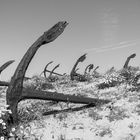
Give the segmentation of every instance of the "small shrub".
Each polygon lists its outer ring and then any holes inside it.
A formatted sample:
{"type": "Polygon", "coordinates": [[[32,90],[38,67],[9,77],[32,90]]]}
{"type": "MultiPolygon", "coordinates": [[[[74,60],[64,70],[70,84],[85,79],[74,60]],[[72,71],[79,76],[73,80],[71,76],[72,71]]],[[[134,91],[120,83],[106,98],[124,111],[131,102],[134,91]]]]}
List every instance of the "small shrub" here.
{"type": "Polygon", "coordinates": [[[104,137],[105,135],[109,135],[112,136],[112,132],[110,128],[104,128],[103,130],[99,132],[99,136],[104,137]]]}
{"type": "Polygon", "coordinates": [[[102,75],[98,72],[95,71],[92,76],[94,78],[100,78],[102,75]]]}
{"type": "Polygon", "coordinates": [[[0,139],[6,140],[7,139],[11,138],[15,138],[15,128],[14,127],[12,128],[11,126],[13,122],[11,115],[11,111],[9,110],[7,110],[7,105],[3,107],[0,107],[0,139]]]}
{"type": "Polygon", "coordinates": [[[124,82],[128,83],[129,85],[133,85],[135,82],[137,80],[135,78],[136,78],[136,76],[138,75],[138,73],[140,73],[140,70],[139,67],[132,67],[130,66],[130,67],[128,67],[128,69],[123,69],[119,71],[121,77],[122,76],[124,80],[124,82]],[[135,80],[134,80],[135,79],[135,80]]]}
{"type": "Polygon", "coordinates": [[[59,77],[57,75],[53,75],[47,78],[49,82],[55,82],[59,80],[59,77]]]}
{"type": "Polygon", "coordinates": [[[124,80],[123,81],[129,84],[131,84],[135,76],[135,73],[132,71],[128,69],[122,69],[120,72],[120,76],[123,77],[124,80]]]}
{"type": "Polygon", "coordinates": [[[27,89],[27,88],[30,89],[37,90],[41,90],[54,89],[54,86],[48,81],[49,80],[45,78],[37,75],[35,76],[34,76],[30,79],[24,82],[23,86],[27,89]]]}
{"type": "Polygon", "coordinates": [[[50,102],[39,100],[24,100],[26,101],[21,101],[18,106],[18,113],[20,121],[20,122],[24,123],[29,122],[36,120],[40,120],[42,119],[42,115],[45,111],[46,113],[46,110],[49,110],[49,104],[50,102]]]}
{"type": "Polygon", "coordinates": [[[109,72],[111,71],[107,72],[107,74],[104,74],[106,75],[102,78],[101,79],[99,82],[99,84],[97,84],[98,89],[103,89],[111,87],[114,87],[122,83],[123,80],[122,77],[120,77],[119,73],[115,71],[116,72],[113,71],[109,72]]]}
{"type": "Polygon", "coordinates": [[[127,110],[122,109],[118,107],[113,107],[113,108],[110,112],[110,114],[106,117],[108,118],[110,122],[118,120],[122,120],[127,117],[128,117],[125,112],[127,110]]]}
{"type": "Polygon", "coordinates": [[[98,114],[98,113],[93,110],[89,110],[88,116],[94,120],[97,120],[95,121],[102,119],[102,116],[98,114]]]}

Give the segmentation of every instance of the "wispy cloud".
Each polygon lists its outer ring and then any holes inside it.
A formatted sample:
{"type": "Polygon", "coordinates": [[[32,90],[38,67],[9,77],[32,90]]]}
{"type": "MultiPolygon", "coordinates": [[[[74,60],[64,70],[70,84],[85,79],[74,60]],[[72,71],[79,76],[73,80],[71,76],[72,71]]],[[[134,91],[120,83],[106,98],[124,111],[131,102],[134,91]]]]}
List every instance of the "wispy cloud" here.
{"type": "Polygon", "coordinates": [[[130,47],[137,45],[137,43],[133,43],[129,44],[124,44],[119,46],[106,49],[98,50],[95,52],[103,52],[107,51],[120,49],[130,47]]]}
{"type": "Polygon", "coordinates": [[[103,46],[101,47],[88,49],[84,51],[87,52],[87,53],[92,51],[93,52],[102,52],[114,50],[121,49],[129,47],[132,47],[136,45],[140,44],[140,40],[133,40],[129,41],[123,41],[115,44],[103,46]]]}

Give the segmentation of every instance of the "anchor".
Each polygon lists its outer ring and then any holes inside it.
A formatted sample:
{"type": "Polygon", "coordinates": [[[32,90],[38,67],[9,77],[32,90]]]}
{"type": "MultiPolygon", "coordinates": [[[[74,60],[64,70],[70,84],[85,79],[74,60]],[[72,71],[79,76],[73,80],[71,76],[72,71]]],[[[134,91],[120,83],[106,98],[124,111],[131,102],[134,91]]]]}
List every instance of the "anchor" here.
{"type": "Polygon", "coordinates": [[[46,72],[50,73],[49,77],[53,74],[55,74],[59,76],[63,76],[64,75],[54,72],[54,70],[56,70],[60,65],[61,64],[56,65],[52,70],[49,70],[47,69],[49,65],[53,63],[53,61],[50,61],[45,67],[43,71],[40,75],[44,74],[45,79],[47,76],[46,77],[46,72]]]}

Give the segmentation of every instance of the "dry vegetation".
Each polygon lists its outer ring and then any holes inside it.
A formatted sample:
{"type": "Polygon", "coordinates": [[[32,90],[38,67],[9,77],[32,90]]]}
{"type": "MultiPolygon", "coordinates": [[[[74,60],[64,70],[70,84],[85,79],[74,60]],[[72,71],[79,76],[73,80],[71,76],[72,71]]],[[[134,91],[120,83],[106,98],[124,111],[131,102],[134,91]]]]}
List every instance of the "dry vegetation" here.
{"type": "MultiPolygon", "coordinates": [[[[101,106],[90,108],[84,109],[76,112],[71,110],[71,108],[82,106],[79,104],[76,105],[68,102],[66,103],[50,101],[35,100],[29,99],[30,100],[21,101],[18,106],[18,112],[20,120],[20,124],[19,125],[14,133],[18,138],[23,139],[39,139],[46,140],[44,139],[55,140],[93,140],[91,139],[98,140],[100,139],[105,140],[138,140],[140,133],[138,128],[140,127],[140,122],[139,118],[140,112],[140,107],[139,100],[140,96],[139,92],[140,88],[138,81],[135,83],[134,79],[140,72],[139,68],[132,67],[128,70],[123,69],[121,70],[109,69],[106,73],[102,74],[98,74],[98,77],[90,76],[89,80],[85,82],[71,81],[69,75],[62,76],[60,77],[56,76],[57,80],[54,82],[49,82],[48,78],[45,78],[38,75],[32,77],[31,79],[24,81],[24,88],[41,90],[54,92],[54,91],[72,95],[102,99],[108,99],[112,101],[111,103],[101,106]],[[48,112],[52,115],[44,115],[48,112]]],[[[3,105],[5,96],[6,88],[1,88],[1,105],[3,105]]]]}

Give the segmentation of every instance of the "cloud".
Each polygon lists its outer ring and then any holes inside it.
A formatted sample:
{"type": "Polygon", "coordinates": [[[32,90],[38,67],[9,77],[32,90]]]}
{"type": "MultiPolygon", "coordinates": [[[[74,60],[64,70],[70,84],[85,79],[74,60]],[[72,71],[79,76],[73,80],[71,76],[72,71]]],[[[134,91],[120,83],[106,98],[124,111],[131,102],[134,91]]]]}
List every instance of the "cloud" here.
{"type": "Polygon", "coordinates": [[[97,52],[102,52],[114,50],[125,48],[130,47],[132,47],[138,44],[140,44],[140,41],[138,40],[133,40],[129,41],[123,41],[115,44],[103,46],[101,47],[88,49],[84,51],[88,52],[92,52],[90,51],[97,52]]]}
{"type": "Polygon", "coordinates": [[[132,43],[128,44],[124,44],[119,46],[106,49],[98,50],[95,52],[103,52],[107,51],[120,49],[130,47],[137,45],[137,43],[132,43]]]}

